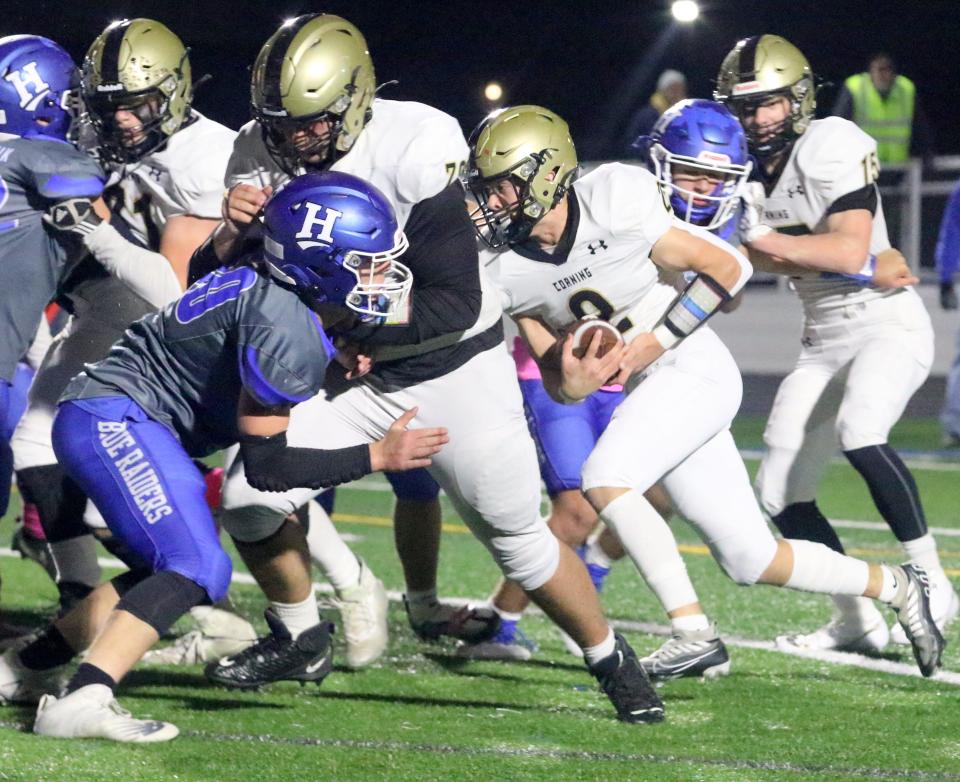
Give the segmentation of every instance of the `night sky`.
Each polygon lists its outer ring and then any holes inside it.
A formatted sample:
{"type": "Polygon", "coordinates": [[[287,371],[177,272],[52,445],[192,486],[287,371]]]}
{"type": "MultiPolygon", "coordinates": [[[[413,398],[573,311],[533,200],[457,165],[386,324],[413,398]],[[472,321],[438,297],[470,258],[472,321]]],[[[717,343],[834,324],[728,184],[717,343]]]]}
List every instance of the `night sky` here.
{"type": "MultiPolygon", "coordinates": [[[[194,78],[207,72],[214,78],[199,90],[194,104],[206,114],[235,128],[248,119],[249,67],[261,45],[286,17],[310,11],[335,12],[353,21],[365,33],[380,82],[396,79],[400,84],[383,90],[383,97],[424,101],[455,115],[468,132],[489,108],[480,93],[487,80],[502,82],[507,103],[542,103],[567,118],[583,158],[614,158],[622,151],[630,115],[647,100],[659,72],[668,66],[686,72],[693,97],[709,97],[719,63],[739,37],[766,32],[784,35],[806,53],[818,78],[840,84],[847,75],[864,70],[867,56],[880,48],[893,54],[904,74],[913,78],[934,130],[937,152],[960,153],[960,82],[957,59],[960,42],[957,2],[742,2],[703,0],[700,20],[680,29],[669,15],[669,2],[493,2],[376,2],[331,0],[316,4],[284,0],[261,2],[75,0],[71,2],[38,2],[3,0],[0,34],[33,33],[55,38],[79,60],[96,35],[114,18],[149,16],[164,22],[190,46],[194,78]]],[[[821,113],[832,105],[836,88],[827,86],[820,94],[821,113]]]]}

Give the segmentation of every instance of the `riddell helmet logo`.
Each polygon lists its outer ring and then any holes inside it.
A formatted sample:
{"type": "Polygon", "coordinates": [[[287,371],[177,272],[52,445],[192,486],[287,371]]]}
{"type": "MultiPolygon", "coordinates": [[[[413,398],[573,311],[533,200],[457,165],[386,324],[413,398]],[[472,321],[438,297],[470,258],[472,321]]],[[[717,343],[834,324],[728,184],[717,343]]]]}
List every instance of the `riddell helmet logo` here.
{"type": "Polygon", "coordinates": [[[113,92],[120,91],[124,90],[124,85],[119,83],[113,83],[111,84],[101,84],[96,87],[97,92],[113,92]]]}
{"type": "Polygon", "coordinates": [[[714,152],[707,150],[702,150],[699,154],[697,159],[699,160],[726,164],[730,164],[730,156],[725,154],[714,152]]]}
{"type": "Polygon", "coordinates": [[[338,219],[344,214],[340,211],[310,202],[305,202],[301,205],[307,210],[302,225],[295,238],[299,240],[314,240],[312,241],[298,241],[298,245],[302,249],[321,246],[329,246],[333,241],[332,233],[338,219]],[[315,234],[313,230],[319,226],[319,233],[315,234]]]}
{"type": "Polygon", "coordinates": [[[733,94],[741,94],[756,91],[762,89],[761,83],[756,80],[739,83],[733,87],[733,94]]]}

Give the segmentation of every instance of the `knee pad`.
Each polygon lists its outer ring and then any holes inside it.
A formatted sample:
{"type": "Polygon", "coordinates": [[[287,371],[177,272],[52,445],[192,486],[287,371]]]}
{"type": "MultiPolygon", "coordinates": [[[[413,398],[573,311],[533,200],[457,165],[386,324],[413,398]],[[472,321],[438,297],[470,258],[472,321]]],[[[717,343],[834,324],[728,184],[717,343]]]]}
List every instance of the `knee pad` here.
{"type": "Polygon", "coordinates": [[[770,534],[761,540],[753,536],[737,535],[714,541],[711,545],[714,556],[728,576],[737,584],[748,586],[756,583],[772,562],[777,550],[777,540],[770,534]]]}
{"type": "Polygon", "coordinates": [[[176,620],[191,608],[206,601],[208,595],[203,588],[192,580],[172,571],[160,571],[141,581],[127,591],[116,606],[117,610],[125,610],[151,626],[159,635],[163,635],[173,624],[176,620]]]}
{"type": "Polygon", "coordinates": [[[395,473],[385,472],[385,476],[391,485],[398,500],[421,502],[427,502],[435,500],[439,495],[439,485],[426,469],[421,468],[404,472],[395,473]]]}
{"type": "Polygon", "coordinates": [[[280,529],[286,518],[282,511],[262,506],[252,505],[247,505],[228,509],[222,509],[218,517],[222,527],[236,540],[243,543],[256,543],[272,536],[280,529]]]}
{"type": "Polygon", "coordinates": [[[525,590],[532,591],[542,586],[553,577],[559,564],[559,542],[549,529],[543,520],[538,519],[537,523],[529,525],[525,530],[510,534],[494,536],[488,544],[505,577],[516,582],[525,590]]]}
{"type": "Polygon", "coordinates": [[[65,474],[59,465],[52,464],[36,467],[26,468],[17,472],[17,483],[24,501],[32,503],[36,506],[44,532],[48,541],[54,543],[88,534],[88,530],[82,519],[88,499],[79,485],[65,474]]]}

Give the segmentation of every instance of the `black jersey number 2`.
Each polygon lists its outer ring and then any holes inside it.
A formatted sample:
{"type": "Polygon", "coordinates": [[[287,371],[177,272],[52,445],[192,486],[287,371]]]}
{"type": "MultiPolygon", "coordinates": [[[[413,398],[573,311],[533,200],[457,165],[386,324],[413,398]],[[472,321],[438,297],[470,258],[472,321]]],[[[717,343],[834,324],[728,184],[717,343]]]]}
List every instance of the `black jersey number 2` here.
{"type": "MultiPolygon", "coordinates": [[[[579,319],[591,316],[595,316],[605,321],[610,322],[615,310],[613,305],[597,291],[586,288],[575,293],[569,298],[568,307],[575,318],[579,319]]],[[[634,326],[629,317],[624,317],[618,322],[613,325],[623,334],[634,326]]]]}

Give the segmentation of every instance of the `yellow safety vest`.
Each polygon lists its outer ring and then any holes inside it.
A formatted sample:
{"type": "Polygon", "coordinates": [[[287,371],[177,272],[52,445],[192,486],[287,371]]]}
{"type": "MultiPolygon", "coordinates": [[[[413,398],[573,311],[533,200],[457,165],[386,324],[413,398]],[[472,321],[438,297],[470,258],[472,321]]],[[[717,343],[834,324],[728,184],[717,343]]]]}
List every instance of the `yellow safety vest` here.
{"type": "Polygon", "coordinates": [[[868,73],[860,73],[847,78],[844,85],[853,97],[854,120],[859,127],[875,139],[878,145],[878,157],[882,164],[908,161],[916,92],[914,82],[901,75],[897,75],[885,100],[875,88],[868,73]]]}

